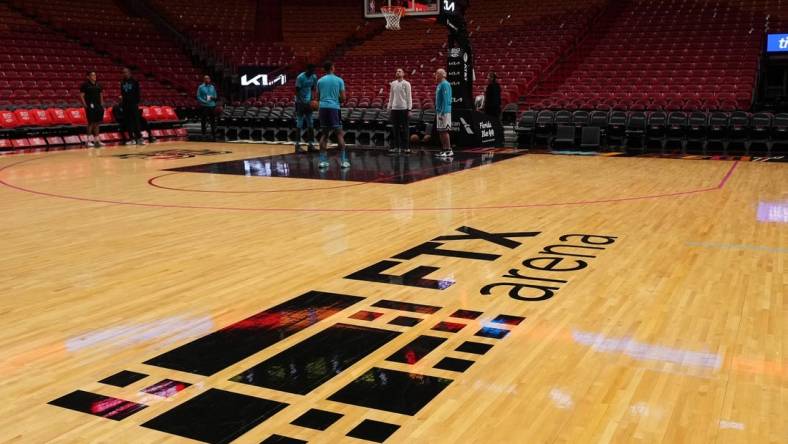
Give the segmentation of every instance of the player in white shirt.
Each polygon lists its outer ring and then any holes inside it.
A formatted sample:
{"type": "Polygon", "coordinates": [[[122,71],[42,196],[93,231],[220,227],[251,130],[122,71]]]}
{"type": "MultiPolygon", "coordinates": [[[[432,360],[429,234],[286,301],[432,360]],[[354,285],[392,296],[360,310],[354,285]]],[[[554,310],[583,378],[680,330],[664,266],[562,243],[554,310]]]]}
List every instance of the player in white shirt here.
{"type": "Polygon", "coordinates": [[[398,154],[401,150],[406,153],[410,153],[409,142],[409,114],[412,107],[412,93],[411,84],[404,79],[405,75],[403,69],[397,69],[396,74],[396,79],[390,83],[390,92],[388,104],[388,108],[392,125],[391,146],[389,152],[398,154]]]}

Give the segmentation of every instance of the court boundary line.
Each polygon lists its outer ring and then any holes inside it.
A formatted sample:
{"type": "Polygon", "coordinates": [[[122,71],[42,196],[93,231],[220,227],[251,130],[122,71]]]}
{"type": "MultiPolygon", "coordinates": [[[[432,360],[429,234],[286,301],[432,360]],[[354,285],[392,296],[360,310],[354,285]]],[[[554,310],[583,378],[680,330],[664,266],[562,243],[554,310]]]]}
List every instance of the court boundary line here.
{"type": "MultiPolygon", "coordinates": [[[[717,185],[700,189],[650,195],[606,199],[548,203],[515,204],[460,207],[387,208],[254,208],[210,206],[171,204],[160,204],[91,198],[59,194],[35,190],[10,183],[2,177],[2,173],[19,165],[42,159],[38,157],[9,164],[0,168],[0,185],[19,191],[42,196],[62,199],[116,205],[122,205],[149,208],[191,209],[249,212],[284,212],[307,213],[374,213],[407,212],[460,211],[489,210],[528,208],[541,208],[624,202],[693,195],[720,190],[724,188],[731,178],[741,161],[736,159],[717,185]]],[[[369,182],[361,182],[362,185],[369,182]]]]}

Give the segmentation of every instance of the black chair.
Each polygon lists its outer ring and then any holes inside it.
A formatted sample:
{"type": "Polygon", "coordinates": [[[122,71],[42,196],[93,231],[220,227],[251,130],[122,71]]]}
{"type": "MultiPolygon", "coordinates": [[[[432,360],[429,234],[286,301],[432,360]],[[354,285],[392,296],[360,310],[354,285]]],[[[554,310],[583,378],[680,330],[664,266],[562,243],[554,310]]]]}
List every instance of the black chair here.
{"type": "Polygon", "coordinates": [[[517,118],[518,107],[517,103],[510,103],[505,106],[502,112],[501,119],[501,123],[504,125],[512,125],[516,122],[517,118]]]}
{"type": "Polygon", "coordinates": [[[569,147],[575,147],[575,127],[568,125],[562,125],[557,125],[556,135],[551,144],[552,148],[569,147]]]}
{"type": "Polygon", "coordinates": [[[715,144],[721,144],[721,153],[727,152],[729,143],[730,126],[730,117],[727,113],[721,112],[712,112],[709,118],[708,129],[706,144],[703,151],[704,153],[711,152],[715,152],[712,148],[715,144]]]}
{"type": "Polygon", "coordinates": [[[681,148],[681,152],[685,153],[688,123],[688,118],[686,113],[679,111],[669,113],[665,134],[665,147],[669,146],[673,143],[678,143],[681,148]]]}
{"type": "Polygon", "coordinates": [[[646,142],[644,145],[644,149],[648,149],[651,142],[658,142],[661,154],[664,150],[667,130],[667,113],[660,111],[655,111],[650,114],[647,119],[646,142]]]}
{"type": "Polygon", "coordinates": [[[579,110],[572,113],[572,123],[575,127],[579,129],[590,125],[590,116],[589,111],[579,110]]]}
{"type": "Polygon", "coordinates": [[[626,139],[627,115],[625,111],[612,111],[610,114],[607,127],[606,138],[609,144],[615,143],[620,147],[624,147],[626,139]]]}
{"type": "Polygon", "coordinates": [[[684,152],[689,152],[696,144],[700,149],[696,151],[704,152],[705,151],[707,135],[709,128],[709,115],[704,112],[692,112],[689,116],[686,131],[686,141],[684,145],[684,152]]]}
{"type": "Polygon", "coordinates": [[[771,136],[772,142],[772,149],[771,153],[774,154],[775,151],[780,151],[775,147],[781,146],[785,147],[788,143],[788,113],[782,113],[774,116],[774,119],[772,123],[772,132],[771,136]]]}
{"type": "Polygon", "coordinates": [[[581,133],[581,139],[580,146],[581,150],[586,151],[595,151],[599,149],[601,144],[601,130],[599,127],[591,126],[587,126],[582,128],[581,133]]]}
{"type": "Polygon", "coordinates": [[[631,141],[637,141],[639,145],[638,146],[642,151],[645,147],[647,117],[644,112],[634,112],[629,115],[627,122],[625,131],[626,139],[624,145],[627,148],[631,147],[631,141]]]}
{"type": "Polygon", "coordinates": [[[596,127],[600,129],[600,135],[603,139],[605,137],[608,126],[609,116],[608,112],[604,111],[597,110],[591,112],[589,119],[589,126],[596,127]]]}
{"type": "Polygon", "coordinates": [[[537,113],[534,111],[526,111],[521,116],[515,128],[515,131],[517,135],[518,147],[521,147],[525,145],[529,146],[529,147],[533,145],[534,141],[536,127],[537,113]]]}
{"type": "Polygon", "coordinates": [[[729,131],[729,143],[725,154],[746,154],[749,147],[749,143],[751,134],[751,117],[748,113],[741,111],[738,111],[731,113],[729,131]],[[731,146],[736,147],[741,146],[741,149],[736,149],[732,150],[731,146]]]}
{"type": "Polygon", "coordinates": [[[555,126],[555,116],[553,112],[548,110],[542,110],[537,116],[534,138],[535,140],[544,139],[547,146],[550,146],[550,142],[553,136],[553,130],[555,126]]]}
{"type": "Polygon", "coordinates": [[[572,125],[572,113],[569,111],[563,110],[555,113],[555,117],[554,120],[556,125],[572,125]]]}
{"type": "Polygon", "coordinates": [[[768,155],[772,148],[771,140],[772,122],[773,116],[769,113],[757,113],[752,115],[751,124],[751,133],[747,153],[757,155],[768,155]],[[754,147],[762,147],[766,149],[757,149],[754,147]]]}

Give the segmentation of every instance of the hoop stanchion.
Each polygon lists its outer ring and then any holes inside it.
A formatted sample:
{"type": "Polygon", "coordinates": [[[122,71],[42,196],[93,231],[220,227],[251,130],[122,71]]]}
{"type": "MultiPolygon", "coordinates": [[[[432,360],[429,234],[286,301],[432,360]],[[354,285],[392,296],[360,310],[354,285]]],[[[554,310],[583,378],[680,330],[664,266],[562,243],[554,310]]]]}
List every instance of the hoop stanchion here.
{"type": "Polygon", "coordinates": [[[405,7],[397,6],[381,6],[381,12],[385,18],[387,23],[386,25],[386,29],[393,30],[400,30],[400,22],[401,18],[405,15],[406,11],[405,7]]]}

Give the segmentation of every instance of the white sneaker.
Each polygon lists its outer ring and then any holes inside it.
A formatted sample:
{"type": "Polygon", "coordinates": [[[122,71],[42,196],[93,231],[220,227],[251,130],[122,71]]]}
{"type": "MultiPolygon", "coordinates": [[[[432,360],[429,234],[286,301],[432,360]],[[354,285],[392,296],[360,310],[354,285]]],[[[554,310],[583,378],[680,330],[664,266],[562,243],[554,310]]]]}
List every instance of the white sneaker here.
{"type": "Polygon", "coordinates": [[[437,157],[445,159],[453,157],[454,154],[453,151],[442,151],[436,155],[437,157]]]}
{"type": "Polygon", "coordinates": [[[320,169],[329,168],[330,165],[328,161],[320,161],[318,165],[320,169]]]}
{"type": "Polygon", "coordinates": [[[343,160],[340,165],[341,165],[341,168],[346,169],[351,167],[351,165],[349,161],[345,160],[343,160]]]}
{"type": "Polygon", "coordinates": [[[94,141],[94,146],[98,147],[102,147],[106,146],[106,144],[102,142],[100,140],[95,142],[94,141]]]}
{"type": "Polygon", "coordinates": [[[136,141],[138,145],[146,145],[146,142],[142,139],[137,139],[137,141],[136,141]]]}

